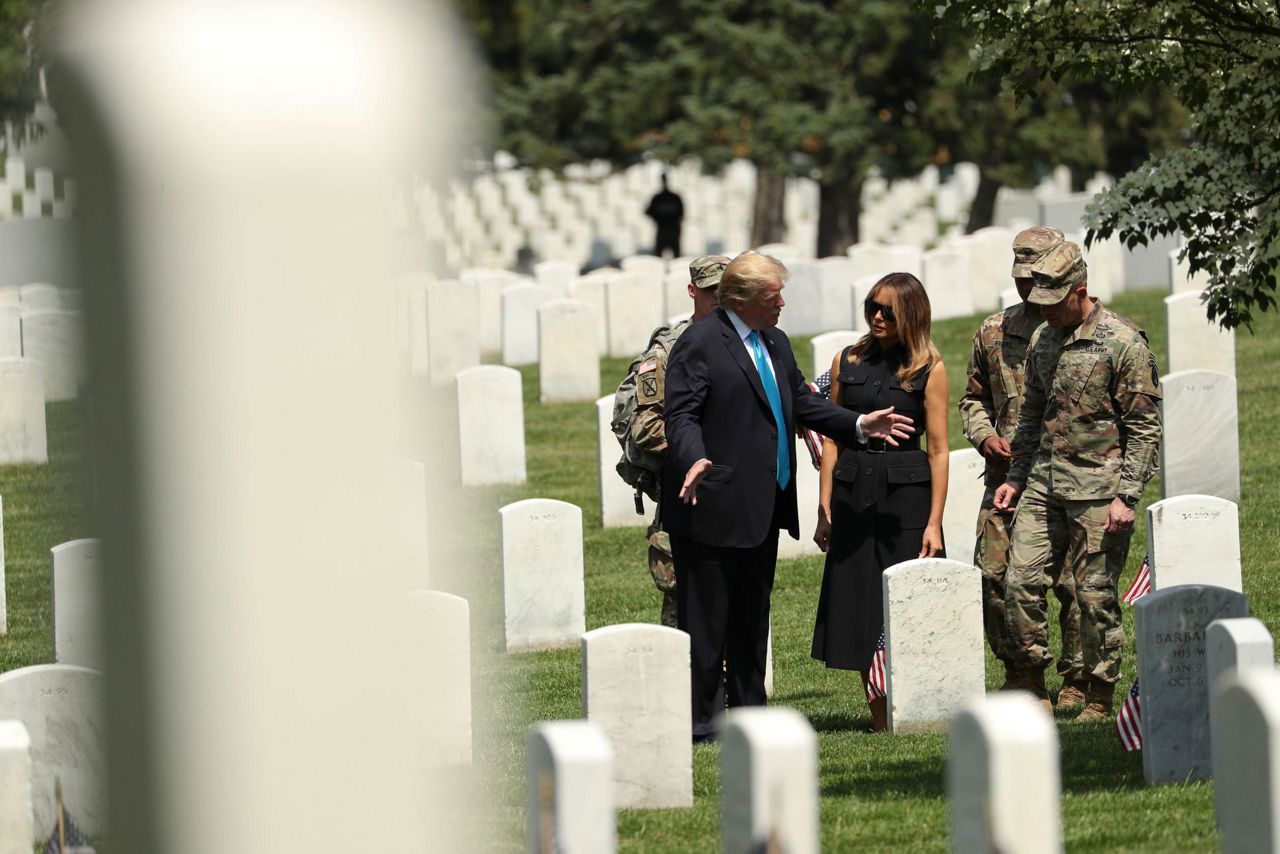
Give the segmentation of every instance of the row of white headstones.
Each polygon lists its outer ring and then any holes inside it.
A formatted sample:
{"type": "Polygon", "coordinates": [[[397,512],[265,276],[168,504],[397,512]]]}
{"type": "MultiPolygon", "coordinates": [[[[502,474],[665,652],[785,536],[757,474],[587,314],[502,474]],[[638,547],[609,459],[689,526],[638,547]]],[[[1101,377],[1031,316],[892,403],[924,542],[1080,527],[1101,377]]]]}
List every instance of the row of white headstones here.
{"type": "Polygon", "coordinates": [[[19,156],[11,155],[5,158],[3,178],[0,182],[0,221],[11,218],[18,214],[25,219],[43,218],[45,205],[49,205],[52,218],[69,219],[73,215],[76,196],[76,187],[73,179],[64,177],[61,197],[57,193],[57,185],[54,171],[47,167],[38,167],[28,170],[25,160],[19,156]]]}

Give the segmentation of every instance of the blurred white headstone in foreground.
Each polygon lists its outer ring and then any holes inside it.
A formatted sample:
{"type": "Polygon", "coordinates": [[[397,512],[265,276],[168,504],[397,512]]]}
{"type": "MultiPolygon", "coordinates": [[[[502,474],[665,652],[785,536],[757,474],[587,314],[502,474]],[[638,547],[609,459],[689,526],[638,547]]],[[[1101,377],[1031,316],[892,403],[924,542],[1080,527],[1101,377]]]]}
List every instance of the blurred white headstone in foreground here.
{"type": "Polygon", "coordinates": [[[112,450],[94,456],[104,555],[107,670],[125,681],[109,692],[111,846],[138,854],[180,850],[193,854],[396,850],[429,837],[442,851],[467,848],[450,837],[469,810],[446,800],[405,750],[425,710],[403,675],[432,653],[414,647],[403,598],[410,574],[396,554],[386,472],[399,430],[392,281],[411,267],[392,231],[386,188],[443,180],[456,157],[451,121],[469,111],[450,102],[466,89],[461,42],[431,5],[318,0],[137,0],[76,6],[58,50],[60,118],[76,144],[82,267],[95,277],[85,305],[95,371],[94,447],[112,450]]]}

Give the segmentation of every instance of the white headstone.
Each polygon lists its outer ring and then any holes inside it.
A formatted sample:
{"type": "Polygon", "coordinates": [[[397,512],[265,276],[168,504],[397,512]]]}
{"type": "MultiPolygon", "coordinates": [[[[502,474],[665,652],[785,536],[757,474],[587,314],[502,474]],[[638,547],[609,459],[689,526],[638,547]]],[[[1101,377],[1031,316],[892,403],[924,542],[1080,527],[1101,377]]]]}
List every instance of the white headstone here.
{"type": "Polygon", "coordinates": [[[597,312],[591,304],[580,300],[554,300],[543,305],[538,311],[538,335],[539,393],[541,404],[595,401],[600,396],[600,354],[597,336],[597,312]]]}
{"type": "Polygon", "coordinates": [[[850,293],[853,311],[858,320],[854,327],[857,331],[865,333],[868,329],[865,310],[865,303],[881,277],[873,276],[860,277],[855,281],[850,293]]]}
{"type": "Polygon", "coordinates": [[[789,336],[810,335],[835,327],[828,326],[822,316],[822,296],[818,263],[811,261],[795,261],[788,264],[789,275],[782,294],[785,304],[781,314],[779,325],[789,336]]]}
{"type": "Polygon", "coordinates": [[[1236,381],[1233,376],[1207,371],[1192,370],[1169,374],[1162,378],[1163,399],[1161,403],[1163,434],[1161,445],[1161,472],[1165,497],[1187,494],[1213,495],[1237,503],[1240,498],[1240,472],[1236,381]]]}
{"type": "Polygon", "coordinates": [[[691,698],[689,635],[683,631],[650,624],[625,624],[604,627],[584,634],[581,641],[583,716],[600,726],[614,748],[615,795],[617,806],[627,808],[689,807],[693,805],[692,754],[689,713],[691,698]]]}
{"type": "Polygon", "coordinates": [[[912,274],[918,279],[923,279],[924,270],[922,249],[918,246],[907,244],[896,244],[885,247],[885,261],[888,267],[881,276],[891,272],[903,272],[912,274]]]}
{"type": "Polygon", "coordinates": [[[1227,679],[1212,699],[1213,718],[1214,788],[1215,814],[1225,854],[1255,854],[1259,852],[1280,852],[1280,675],[1272,668],[1241,673],[1227,679]]]}
{"type": "Polygon", "coordinates": [[[426,311],[430,374],[432,383],[439,385],[452,383],[459,372],[480,364],[480,337],[478,333],[480,318],[477,291],[473,285],[455,280],[445,280],[430,285],[426,290],[426,311]]]}
{"type": "Polygon", "coordinates": [[[526,457],[524,432],[522,376],[516,369],[493,365],[482,365],[459,372],[457,380],[460,455],[462,483],[468,486],[503,484],[523,484],[526,480],[526,457]]]}
{"type": "Polygon", "coordinates": [[[55,402],[75,399],[78,392],[78,377],[81,373],[82,343],[79,339],[79,325],[74,315],[60,311],[24,312],[21,319],[24,357],[39,367],[43,381],[46,402],[55,402]]]}
{"type": "Polygon", "coordinates": [[[3,497],[0,495],[0,635],[7,634],[7,619],[6,568],[4,550],[4,532],[3,497]]]}
{"type": "Polygon", "coordinates": [[[564,298],[568,296],[573,282],[578,277],[578,268],[571,262],[555,260],[548,260],[534,265],[534,273],[538,284],[548,289],[554,298],[564,298]]]}
{"type": "Polygon", "coordinates": [[[969,701],[952,719],[949,732],[948,793],[951,805],[952,850],[959,853],[997,850],[1003,854],[1054,854],[1062,851],[1060,797],[1059,740],[1053,720],[1030,695],[1021,691],[991,695],[969,701]]]}
{"type": "Polygon", "coordinates": [[[662,278],[666,272],[666,262],[661,258],[651,255],[636,255],[623,258],[620,262],[620,267],[624,272],[639,274],[645,278],[652,279],[662,278]]]}
{"type": "MultiPolygon", "coordinates": [[[[834,360],[846,347],[855,343],[862,337],[862,333],[851,330],[838,330],[814,336],[811,341],[812,353],[812,373],[809,377],[811,381],[830,369],[834,360]]],[[[845,300],[852,305],[851,300],[845,300]]],[[[845,295],[848,296],[848,288],[845,295]]]]}
{"type": "Polygon", "coordinates": [[[985,492],[984,472],[985,460],[975,448],[966,448],[950,452],[948,484],[943,520],[943,539],[947,553],[957,560],[968,561],[973,559],[976,540],[977,519],[985,492]]]}
{"type": "Polygon", "coordinates": [[[1209,285],[1209,276],[1207,272],[1202,270],[1194,274],[1191,273],[1189,263],[1179,260],[1182,249],[1175,249],[1168,252],[1169,257],[1171,289],[1174,294],[1190,292],[1198,295],[1209,285]]]}
{"type": "Polygon", "coordinates": [[[1157,590],[1185,584],[1209,584],[1243,593],[1238,507],[1230,501],[1210,496],[1193,494],[1176,496],[1156,502],[1148,507],[1148,555],[1151,560],[1152,589],[1157,590]]]}
{"type": "Polygon", "coordinates": [[[938,249],[923,253],[923,280],[930,302],[931,316],[934,321],[971,315],[975,313],[971,281],[971,262],[968,254],[949,249],[938,249]]]}
{"type": "Polygon", "coordinates": [[[36,841],[33,820],[33,806],[31,740],[25,726],[19,720],[0,720],[0,854],[31,854],[36,841]]]}
{"type": "Polygon", "coordinates": [[[101,616],[103,607],[100,545],[97,539],[79,539],[55,546],[50,550],[52,586],[53,636],[53,658],[59,664],[74,664],[101,670],[104,662],[101,616]]]}
{"type": "Polygon", "coordinates": [[[46,167],[36,167],[33,172],[34,180],[34,189],[37,196],[44,202],[53,202],[55,195],[55,185],[54,176],[52,170],[46,167]]]}
{"type": "Polygon", "coordinates": [[[11,155],[5,158],[5,181],[9,188],[11,193],[19,194],[26,191],[26,169],[24,159],[18,156],[11,155]]]}
{"type": "Polygon", "coordinates": [[[613,750],[601,727],[590,720],[541,722],[530,734],[526,746],[527,782],[526,818],[526,853],[533,854],[560,852],[564,854],[612,854],[616,849],[616,820],[614,800],[613,750]]]}
{"type": "Polygon", "coordinates": [[[664,277],[663,282],[665,316],[669,317],[690,310],[691,300],[688,294],[688,287],[690,283],[690,276],[687,266],[677,268],[673,267],[664,277]]]}
{"type": "Polygon", "coordinates": [[[42,282],[24,284],[19,288],[21,306],[24,314],[33,313],[41,311],[57,311],[63,308],[60,291],[56,285],[42,282]]]}
{"type": "Polygon", "coordinates": [[[1023,301],[1016,287],[1010,287],[1000,293],[1000,309],[1005,310],[1015,305],[1019,304],[1023,301]]]}
{"type": "Polygon", "coordinates": [[[609,349],[609,355],[615,357],[634,357],[645,349],[653,329],[664,322],[664,297],[661,278],[637,274],[621,274],[608,280],[605,287],[609,349]]]}
{"type": "Polygon", "coordinates": [[[808,452],[801,439],[792,436],[796,452],[796,468],[794,472],[798,501],[799,527],[799,539],[793,539],[785,531],[780,533],[778,543],[778,556],[781,560],[822,554],[812,537],[817,523],[820,474],[813,466],[808,452]]]}
{"type": "Polygon", "coordinates": [[[1185,370],[1207,370],[1235,376],[1235,335],[1233,330],[1226,330],[1207,318],[1205,307],[1198,293],[1186,292],[1164,298],[1166,321],[1169,373],[1185,370]]]}
{"type": "Polygon", "coordinates": [[[950,559],[929,558],[902,562],[884,571],[882,578],[890,729],[897,734],[943,731],[948,720],[969,699],[985,692],[985,658],[980,571],[973,565],[950,559]]]}
{"type": "Polygon", "coordinates": [[[806,718],[791,708],[740,708],[727,711],[720,724],[721,797],[723,850],[728,854],[753,854],[764,851],[784,851],[790,854],[816,854],[820,850],[819,831],[818,747],[816,734],[806,718]]]}
{"type": "Polygon", "coordinates": [[[599,353],[604,354],[608,352],[608,334],[606,284],[611,275],[596,275],[592,274],[578,279],[573,286],[570,298],[590,303],[594,310],[599,353]]]}
{"type": "Polygon", "coordinates": [[[448,593],[428,590],[417,590],[409,593],[409,605],[412,612],[414,648],[405,651],[409,654],[408,670],[414,685],[420,693],[420,707],[426,710],[427,718],[419,723],[417,743],[421,749],[415,754],[431,765],[468,764],[472,758],[471,650],[469,605],[465,599],[448,593]]]}
{"type": "Polygon", "coordinates": [[[606,528],[647,525],[650,517],[637,513],[634,497],[636,492],[620,478],[616,470],[616,466],[621,456],[621,446],[611,428],[614,402],[614,395],[606,395],[596,401],[597,416],[598,480],[602,526],[606,528]]]}
{"type": "Polygon", "coordinates": [[[0,464],[34,463],[41,464],[48,462],[45,402],[41,372],[39,367],[29,360],[17,358],[0,358],[0,464]]]}
{"type": "Polygon", "coordinates": [[[585,629],[585,610],[582,512],[577,506],[553,499],[528,499],[500,507],[505,642],[507,651],[573,647],[585,629]]]}
{"type": "Polygon", "coordinates": [[[848,248],[847,253],[854,266],[852,280],[867,277],[872,277],[877,280],[890,271],[888,254],[883,246],[873,243],[858,243],[848,248]]]}
{"type": "Polygon", "coordinates": [[[855,328],[855,320],[849,295],[849,290],[859,275],[857,263],[851,258],[838,256],[819,259],[817,265],[819,284],[819,309],[820,327],[829,330],[839,330],[855,328]]]}
{"type": "Polygon", "coordinates": [[[0,721],[20,721],[29,733],[32,776],[33,820],[39,833],[43,834],[56,823],[55,796],[55,778],[60,779],[65,803],[72,809],[77,825],[89,835],[105,834],[107,826],[105,721],[103,717],[104,678],[99,672],[75,665],[52,664],[19,668],[0,675],[0,721]]]}
{"type": "Polygon", "coordinates": [[[501,297],[503,290],[519,281],[519,277],[510,271],[480,268],[463,272],[462,279],[473,283],[476,289],[480,316],[479,336],[481,352],[485,354],[502,354],[502,302],[501,297]]]}
{"type": "Polygon", "coordinates": [[[538,331],[538,309],[553,298],[552,290],[539,285],[519,284],[503,290],[501,296],[502,320],[502,363],[509,366],[518,366],[536,363],[538,359],[539,340],[538,331]]]}

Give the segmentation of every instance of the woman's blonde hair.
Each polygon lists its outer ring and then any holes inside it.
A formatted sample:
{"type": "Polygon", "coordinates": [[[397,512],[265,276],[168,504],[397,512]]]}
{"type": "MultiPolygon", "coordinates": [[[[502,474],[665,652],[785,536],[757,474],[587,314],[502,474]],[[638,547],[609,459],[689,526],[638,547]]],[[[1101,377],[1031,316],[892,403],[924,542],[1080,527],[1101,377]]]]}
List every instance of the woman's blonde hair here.
{"type": "MultiPolygon", "coordinates": [[[[872,318],[867,306],[873,301],[891,306],[896,319],[899,340],[906,354],[897,374],[904,390],[913,391],[915,381],[928,369],[942,359],[931,338],[931,307],[927,294],[920,281],[910,273],[890,273],[879,280],[869,293],[863,310],[869,325],[872,318]]],[[[846,358],[850,364],[859,364],[875,339],[869,332],[850,348],[846,358]]]]}
{"type": "Polygon", "coordinates": [[[739,255],[731,261],[722,274],[716,293],[721,306],[728,310],[736,310],[778,280],[785,280],[788,274],[787,268],[775,258],[753,251],[747,251],[739,255]]]}

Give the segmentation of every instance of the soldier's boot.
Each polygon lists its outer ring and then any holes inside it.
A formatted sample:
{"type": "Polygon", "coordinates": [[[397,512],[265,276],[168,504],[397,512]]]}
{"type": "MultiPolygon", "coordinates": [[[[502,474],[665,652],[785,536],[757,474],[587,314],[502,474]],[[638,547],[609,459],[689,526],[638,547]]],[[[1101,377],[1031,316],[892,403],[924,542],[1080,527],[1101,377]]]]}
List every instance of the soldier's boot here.
{"type": "Polygon", "coordinates": [[[1088,687],[1087,702],[1084,708],[1075,719],[1078,722],[1088,722],[1105,720],[1113,716],[1113,706],[1114,684],[1091,679],[1088,687]]]}
{"type": "Polygon", "coordinates": [[[882,696],[870,700],[869,703],[872,719],[872,730],[877,733],[887,731],[888,727],[887,720],[887,698],[882,696]]]}
{"type": "Polygon", "coordinates": [[[1024,690],[1030,693],[1051,717],[1053,712],[1053,706],[1046,687],[1044,669],[1025,671],[1021,674],[1021,679],[1015,684],[1015,690],[1024,690]]]}
{"type": "Polygon", "coordinates": [[[1087,702],[1087,684],[1074,681],[1069,681],[1064,683],[1058,694],[1055,706],[1059,709],[1067,709],[1082,705],[1087,702]]]}

